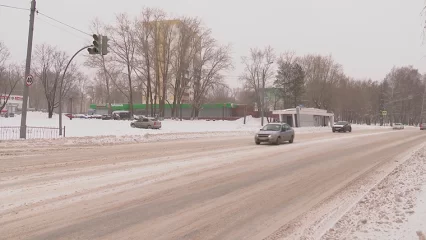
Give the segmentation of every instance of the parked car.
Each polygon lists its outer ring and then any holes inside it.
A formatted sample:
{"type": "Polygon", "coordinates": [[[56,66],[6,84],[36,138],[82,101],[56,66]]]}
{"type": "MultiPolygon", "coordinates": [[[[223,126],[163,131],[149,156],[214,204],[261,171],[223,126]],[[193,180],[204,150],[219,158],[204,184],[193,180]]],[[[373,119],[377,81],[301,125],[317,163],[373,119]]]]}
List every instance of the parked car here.
{"type": "Polygon", "coordinates": [[[401,123],[395,123],[393,127],[394,130],[400,130],[404,129],[404,125],[401,123]]]}
{"type": "Polygon", "coordinates": [[[333,133],[337,131],[338,132],[350,132],[352,131],[351,124],[349,122],[345,121],[340,121],[336,123],[335,123],[333,127],[332,126],[332,131],[333,133]]]}
{"type": "Polygon", "coordinates": [[[128,111],[114,111],[112,114],[112,118],[115,120],[130,120],[131,118],[130,112],[128,111]]]}
{"type": "Polygon", "coordinates": [[[69,113],[65,113],[67,114],[63,114],[70,119],[74,118],[75,117],[71,114],[69,113]]]}
{"type": "Polygon", "coordinates": [[[113,119],[112,116],[113,115],[105,114],[101,116],[101,119],[104,120],[109,120],[113,119]]]}
{"type": "Polygon", "coordinates": [[[420,126],[420,130],[425,130],[426,128],[426,123],[421,123],[420,126]]]}
{"type": "Polygon", "coordinates": [[[133,128],[138,128],[155,129],[160,129],[162,126],[161,122],[158,119],[154,118],[145,117],[141,117],[136,120],[132,122],[131,122],[130,126],[133,128]]]}
{"type": "Polygon", "coordinates": [[[295,131],[292,127],[285,123],[272,123],[265,125],[255,136],[255,143],[258,145],[263,142],[267,142],[268,143],[278,145],[286,141],[290,143],[294,142],[295,135],[295,131]]]}
{"type": "Polygon", "coordinates": [[[91,119],[102,119],[102,115],[96,114],[91,114],[93,115],[88,115],[88,118],[91,119]]]}

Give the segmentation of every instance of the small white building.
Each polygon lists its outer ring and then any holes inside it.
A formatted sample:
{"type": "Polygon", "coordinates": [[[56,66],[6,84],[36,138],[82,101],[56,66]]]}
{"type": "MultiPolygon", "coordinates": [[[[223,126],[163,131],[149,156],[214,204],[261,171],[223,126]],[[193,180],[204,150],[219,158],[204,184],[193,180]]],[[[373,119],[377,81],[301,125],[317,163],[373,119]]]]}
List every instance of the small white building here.
{"type": "Polygon", "coordinates": [[[334,113],[328,113],[327,110],[320,109],[314,108],[304,108],[298,107],[294,108],[282,110],[274,110],[273,113],[275,115],[279,115],[280,122],[284,122],[288,124],[293,127],[308,127],[333,126],[334,120],[334,113]]]}
{"type": "MultiPolygon", "coordinates": [[[[23,96],[19,95],[11,95],[9,96],[5,94],[0,94],[0,104],[7,100],[6,107],[5,105],[5,110],[10,113],[14,113],[22,109],[23,101],[23,96]]],[[[29,99],[28,102],[29,104],[29,99]]]]}

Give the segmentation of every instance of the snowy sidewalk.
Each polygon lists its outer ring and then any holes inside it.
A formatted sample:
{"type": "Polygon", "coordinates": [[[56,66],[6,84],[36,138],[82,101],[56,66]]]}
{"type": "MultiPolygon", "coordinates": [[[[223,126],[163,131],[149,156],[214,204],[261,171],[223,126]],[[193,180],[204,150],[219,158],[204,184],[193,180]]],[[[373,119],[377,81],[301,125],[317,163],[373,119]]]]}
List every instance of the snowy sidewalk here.
{"type": "Polygon", "coordinates": [[[376,240],[381,239],[392,240],[390,239],[405,240],[418,239],[423,240],[426,234],[426,147],[424,146],[398,167],[372,190],[335,224],[321,239],[369,239],[376,240]]]}

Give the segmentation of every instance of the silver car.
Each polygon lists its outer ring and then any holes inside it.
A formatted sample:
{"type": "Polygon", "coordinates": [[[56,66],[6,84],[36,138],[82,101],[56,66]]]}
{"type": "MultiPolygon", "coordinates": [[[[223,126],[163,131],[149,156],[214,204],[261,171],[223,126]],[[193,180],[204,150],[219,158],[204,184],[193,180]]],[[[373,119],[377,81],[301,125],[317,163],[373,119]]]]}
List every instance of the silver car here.
{"type": "Polygon", "coordinates": [[[266,142],[272,144],[278,145],[286,141],[290,143],[294,143],[295,134],[294,130],[292,127],[285,123],[272,123],[265,125],[255,136],[255,143],[258,145],[263,142],[266,142]]]}
{"type": "Polygon", "coordinates": [[[404,129],[404,125],[401,123],[394,123],[393,129],[396,130],[400,130],[404,129]]]}
{"type": "Polygon", "coordinates": [[[156,129],[160,129],[162,125],[160,121],[159,121],[155,118],[145,117],[141,117],[131,123],[130,126],[133,128],[139,128],[156,129]]]}

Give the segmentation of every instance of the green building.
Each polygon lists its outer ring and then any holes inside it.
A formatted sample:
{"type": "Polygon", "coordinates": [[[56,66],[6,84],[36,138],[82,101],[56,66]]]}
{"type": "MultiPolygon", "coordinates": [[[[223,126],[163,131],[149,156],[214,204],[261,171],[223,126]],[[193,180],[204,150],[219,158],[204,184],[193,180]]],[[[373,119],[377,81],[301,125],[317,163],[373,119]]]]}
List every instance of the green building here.
{"type": "MultiPolygon", "coordinates": [[[[238,105],[231,103],[221,103],[217,104],[204,104],[201,109],[199,113],[199,118],[219,118],[226,117],[224,118],[234,117],[234,113],[238,105]]],[[[101,105],[97,104],[91,104],[90,107],[89,114],[100,114],[98,115],[108,114],[108,107],[106,103],[101,105]]],[[[146,104],[133,104],[134,115],[147,115],[146,104]]],[[[192,110],[192,104],[182,104],[181,106],[183,118],[191,118],[192,110]]],[[[129,104],[111,104],[112,111],[130,111],[129,104]]],[[[165,107],[165,118],[170,118],[172,111],[172,105],[166,104],[165,107]]],[[[157,104],[152,107],[157,110],[154,112],[159,112],[159,105],[157,104]]],[[[178,113],[180,113],[180,109],[178,109],[178,113]]]]}

